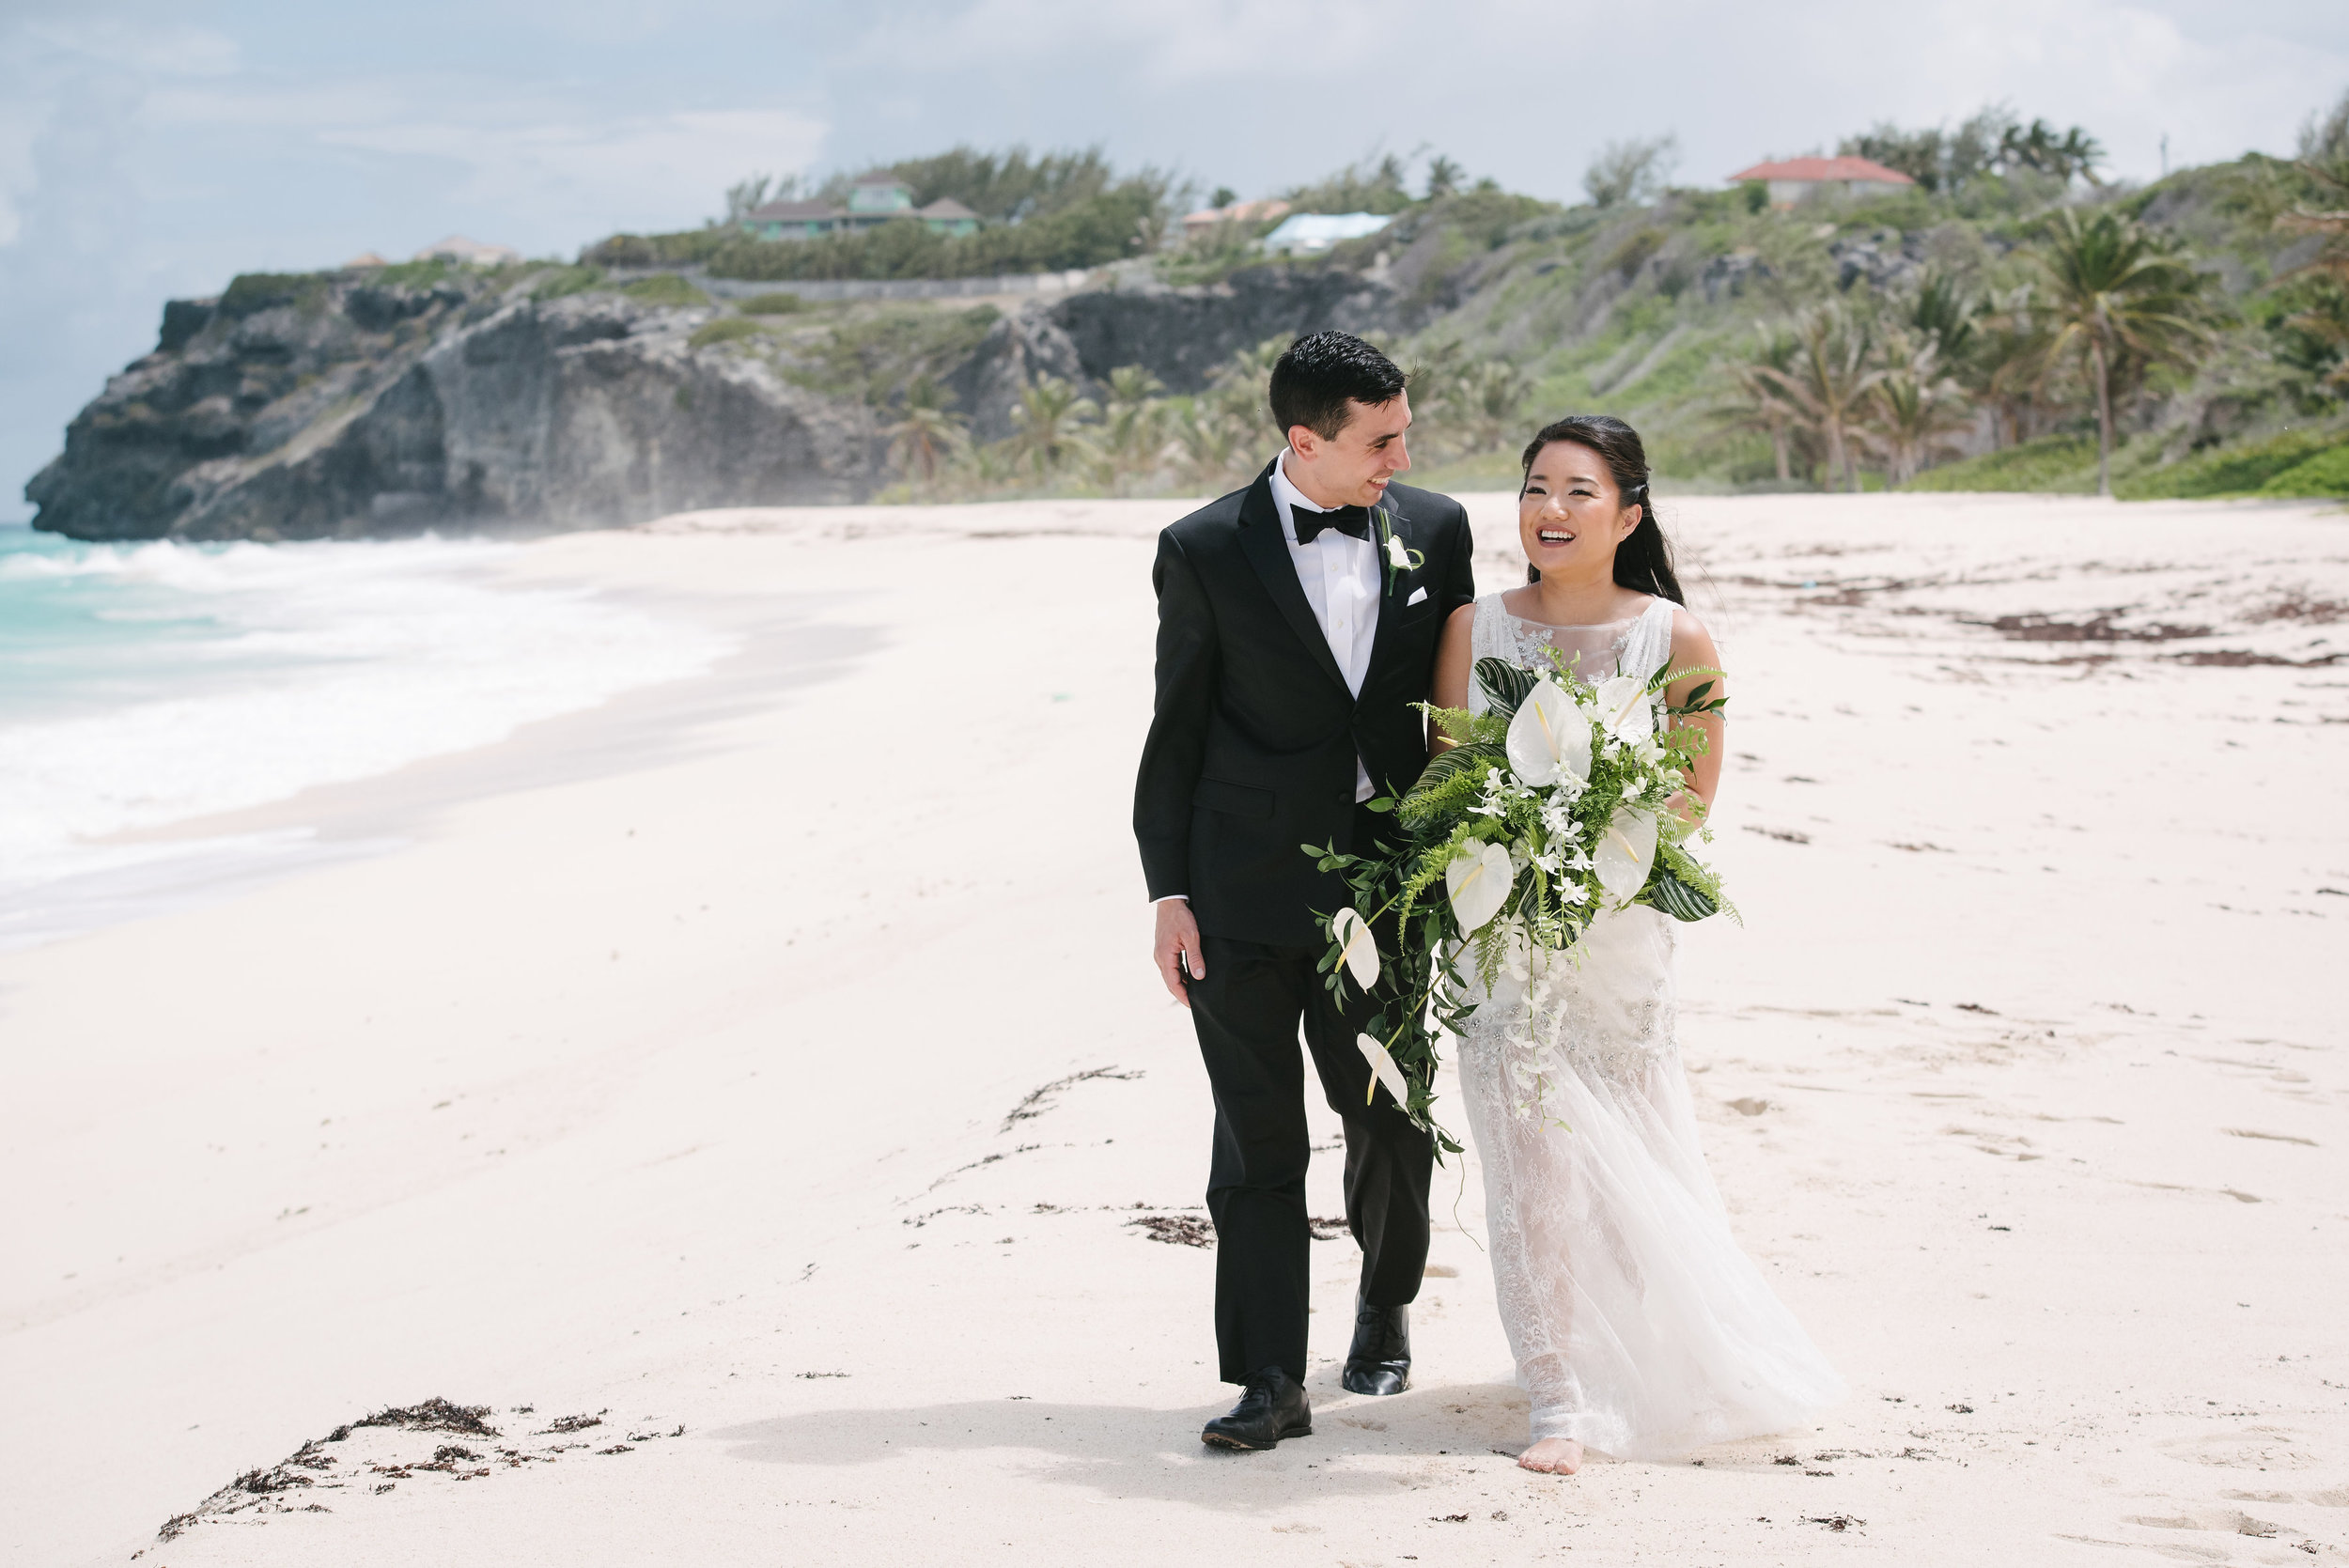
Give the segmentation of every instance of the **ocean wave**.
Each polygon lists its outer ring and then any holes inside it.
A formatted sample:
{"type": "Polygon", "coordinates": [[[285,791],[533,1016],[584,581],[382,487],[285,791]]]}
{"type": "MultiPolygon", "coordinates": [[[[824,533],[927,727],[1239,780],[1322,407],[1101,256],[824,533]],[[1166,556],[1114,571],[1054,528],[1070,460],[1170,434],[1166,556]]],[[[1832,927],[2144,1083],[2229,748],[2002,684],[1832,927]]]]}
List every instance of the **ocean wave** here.
{"type": "Polygon", "coordinates": [[[416,760],[497,743],[524,723],[596,706],[624,691],[699,674],[730,650],[724,636],[578,589],[514,585],[492,575],[521,546],[428,537],[415,540],[209,547],[170,543],[17,550],[0,553],[0,606],[71,607],[71,635],[10,642],[18,689],[104,668],[103,683],[0,726],[0,903],[23,903],[42,886],[82,875],[113,858],[89,841],[288,799],[311,786],[382,774],[416,760]]]}

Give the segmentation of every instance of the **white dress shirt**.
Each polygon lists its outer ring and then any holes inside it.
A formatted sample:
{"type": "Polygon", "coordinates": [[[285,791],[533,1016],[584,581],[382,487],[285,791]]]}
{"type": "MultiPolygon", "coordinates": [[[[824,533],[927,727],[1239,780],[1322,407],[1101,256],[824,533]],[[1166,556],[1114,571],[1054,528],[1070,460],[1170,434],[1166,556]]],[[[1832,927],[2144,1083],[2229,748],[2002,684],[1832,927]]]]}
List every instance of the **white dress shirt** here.
{"type": "MultiPolygon", "coordinates": [[[[1309,543],[1299,544],[1294,513],[1330,511],[1308,499],[1285,475],[1286,448],[1271,472],[1270,487],[1290,554],[1305,596],[1351,694],[1359,695],[1367,673],[1377,631],[1381,577],[1376,542],[1325,528],[1309,543]]],[[[1357,757],[1357,802],[1370,800],[1375,791],[1364,764],[1357,757]]]]}
{"type": "MultiPolygon", "coordinates": [[[[1285,475],[1286,447],[1271,471],[1270,487],[1291,559],[1310,607],[1351,694],[1359,696],[1369,666],[1377,630],[1382,577],[1376,542],[1325,528],[1309,543],[1299,543],[1294,513],[1329,511],[1304,496],[1285,475]]],[[[1365,766],[1358,755],[1356,802],[1369,800],[1376,791],[1365,766]]],[[[1159,903],[1188,896],[1174,893],[1154,901],[1159,903]]]]}

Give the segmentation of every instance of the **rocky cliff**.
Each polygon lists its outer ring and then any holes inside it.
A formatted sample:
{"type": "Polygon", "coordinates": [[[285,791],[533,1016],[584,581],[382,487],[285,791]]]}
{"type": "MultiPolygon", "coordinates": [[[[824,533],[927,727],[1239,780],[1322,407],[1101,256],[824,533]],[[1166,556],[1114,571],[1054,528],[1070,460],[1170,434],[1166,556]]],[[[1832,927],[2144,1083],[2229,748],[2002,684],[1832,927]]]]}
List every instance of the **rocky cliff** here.
{"type": "Polygon", "coordinates": [[[1334,324],[1373,331],[1391,319],[1392,292],[1354,274],[1262,268],[1213,288],[1097,290],[1001,311],[953,306],[953,331],[923,337],[923,321],[949,318],[938,305],[862,307],[857,331],[810,315],[711,331],[733,311],[674,278],[666,288],[580,287],[575,269],[241,276],[219,299],[170,302],[157,349],[121,372],[69,427],[65,451],[28,484],[38,527],[83,538],[284,539],[412,532],[430,527],[585,527],[624,524],[695,506],[847,502],[864,498],[895,478],[886,460],[890,357],[865,351],[893,324],[932,347],[930,364],[983,441],[1003,436],[1020,391],[1038,374],[1064,376],[1094,391],[1113,366],[1142,363],[1177,392],[1197,389],[1216,363],[1268,335],[1334,324]]]}

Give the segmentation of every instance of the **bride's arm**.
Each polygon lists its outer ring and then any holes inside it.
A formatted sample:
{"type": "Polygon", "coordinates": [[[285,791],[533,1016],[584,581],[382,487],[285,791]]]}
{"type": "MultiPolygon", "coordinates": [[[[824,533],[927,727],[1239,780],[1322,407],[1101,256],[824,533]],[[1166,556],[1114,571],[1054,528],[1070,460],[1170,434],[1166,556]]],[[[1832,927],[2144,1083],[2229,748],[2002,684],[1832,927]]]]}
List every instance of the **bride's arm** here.
{"type": "MultiPolygon", "coordinates": [[[[1431,700],[1437,706],[1457,708],[1467,706],[1471,672],[1472,625],[1476,608],[1471,602],[1452,612],[1439,637],[1435,665],[1431,700]]],[[[1449,748],[1452,743],[1433,722],[1428,725],[1431,755],[1449,748]]]]}
{"type": "MultiPolygon", "coordinates": [[[[1674,724],[1693,726],[1704,731],[1709,744],[1694,760],[1689,772],[1690,791],[1710,809],[1720,779],[1726,723],[1719,711],[1675,720],[1674,724]]],[[[1703,625],[1685,608],[1675,612],[1670,667],[1676,671],[1720,668],[1718,649],[1703,625]]],[[[1727,696],[1727,680],[1722,676],[1690,675],[1674,679],[1666,689],[1667,704],[1676,706],[1686,703],[1695,687],[1708,680],[1714,684],[1706,695],[1707,702],[1727,696]]]]}

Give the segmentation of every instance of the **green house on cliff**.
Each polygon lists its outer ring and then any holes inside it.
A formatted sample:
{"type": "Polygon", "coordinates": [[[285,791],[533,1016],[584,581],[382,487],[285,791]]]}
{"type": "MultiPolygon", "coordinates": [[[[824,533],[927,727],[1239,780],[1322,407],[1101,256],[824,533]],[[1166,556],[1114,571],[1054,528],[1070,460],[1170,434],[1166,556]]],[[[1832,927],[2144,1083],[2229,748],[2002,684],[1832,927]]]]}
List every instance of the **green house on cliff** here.
{"type": "Polygon", "coordinates": [[[910,187],[896,179],[875,177],[855,183],[845,207],[819,200],[770,202],[753,210],[740,220],[741,230],[758,240],[791,241],[817,238],[827,234],[863,231],[901,218],[919,221],[934,232],[954,237],[975,233],[981,225],[977,213],[948,197],[917,208],[910,187]]]}

